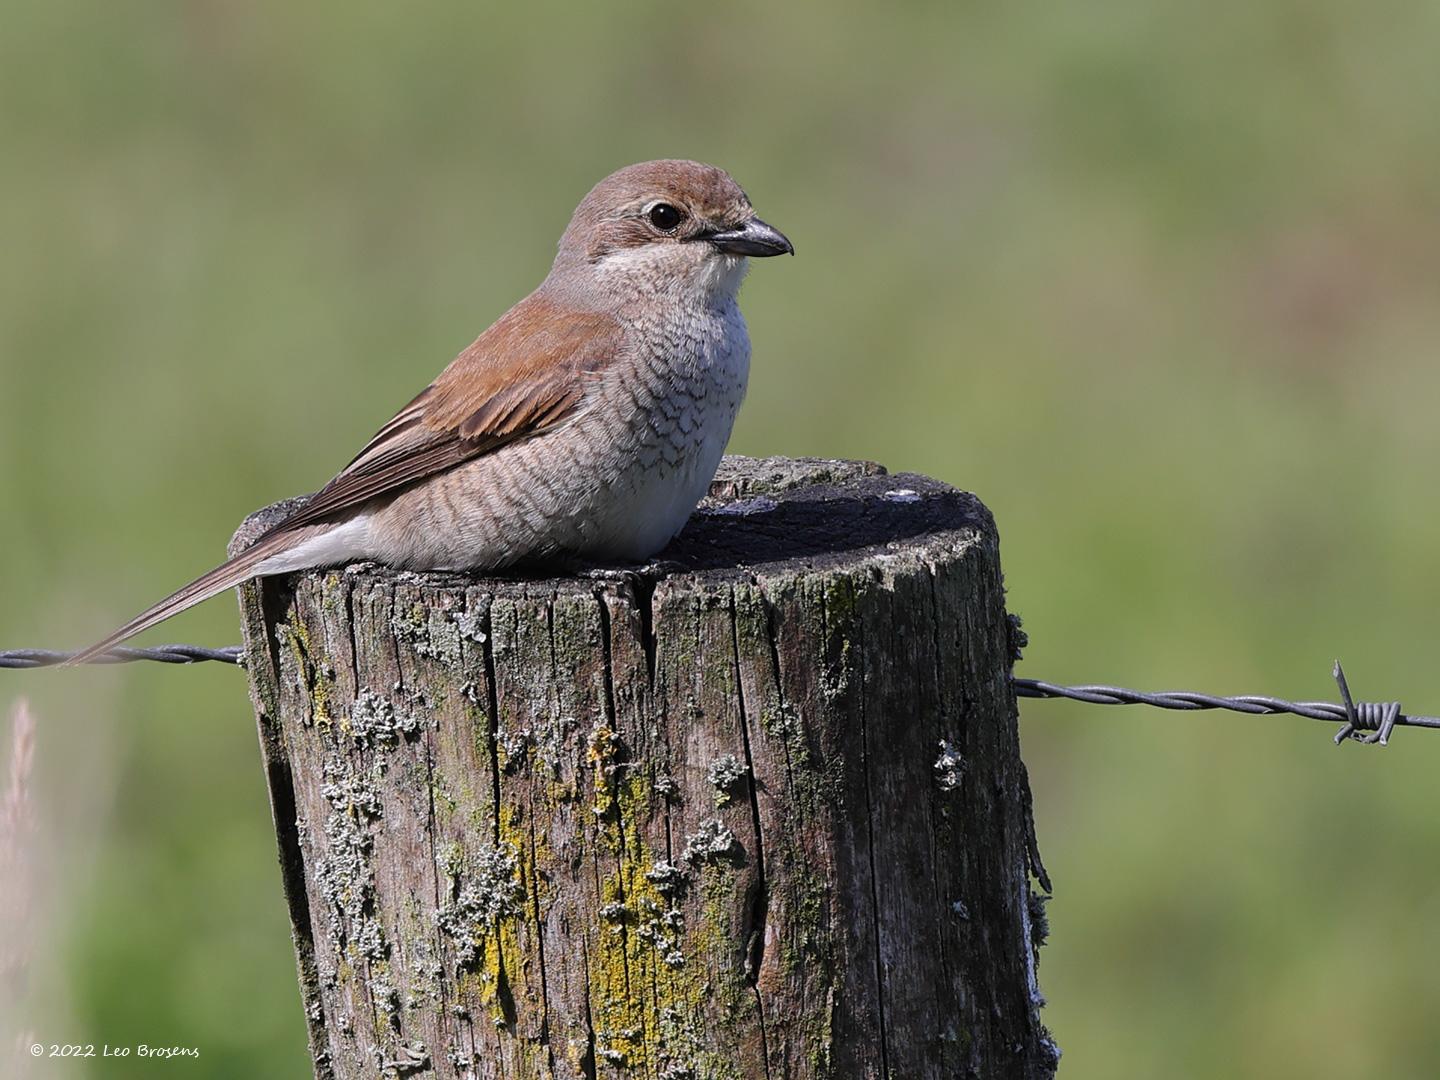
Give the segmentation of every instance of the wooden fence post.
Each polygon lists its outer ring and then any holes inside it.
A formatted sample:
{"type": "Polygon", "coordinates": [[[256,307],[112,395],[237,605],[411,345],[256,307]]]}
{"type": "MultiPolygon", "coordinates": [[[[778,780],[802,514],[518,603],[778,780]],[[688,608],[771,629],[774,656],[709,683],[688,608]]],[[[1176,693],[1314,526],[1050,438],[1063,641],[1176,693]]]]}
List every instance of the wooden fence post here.
{"type": "MultiPolygon", "coordinates": [[[[586,577],[502,579],[396,572],[369,565],[252,583],[243,590],[246,659],[273,809],[317,1077],[643,1078],[670,1080],[1051,1076],[1058,1053],[1039,1020],[1035,959],[1044,918],[1028,884],[1036,861],[1009,674],[1013,657],[993,519],[979,501],[933,480],[856,462],[727,458],[706,503],[655,573],[586,577]]],[[[237,546],[279,512],[274,507],[247,520],[237,546]]]]}

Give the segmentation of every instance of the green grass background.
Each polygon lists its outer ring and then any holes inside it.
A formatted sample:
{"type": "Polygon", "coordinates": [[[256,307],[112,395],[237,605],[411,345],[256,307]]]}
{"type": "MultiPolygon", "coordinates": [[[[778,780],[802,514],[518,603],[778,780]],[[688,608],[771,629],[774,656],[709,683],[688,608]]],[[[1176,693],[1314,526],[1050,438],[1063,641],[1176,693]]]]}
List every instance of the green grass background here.
{"type": "MultiPolygon", "coordinates": [[[[1440,199],[1440,5],[1400,0],[1049,3],[513,5],[6,0],[0,62],[0,647],[78,645],[212,563],[249,509],[317,486],[474,335],[542,278],[571,207],[597,178],[634,159],[689,155],[730,168],[800,256],[755,267],[743,296],[754,342],[753,383],[731,447],[738,452],[867,457],[976,490],[998,517],[1011,600],[1033,639],[1020,673],[1050,679],[1330,698],[1329,661],[1342,655],[1357,693],[1440,712],[1440,513],[1437,509],[1440,199]]],[[[1428,1077],[1438,1074],[1439,735],[1402,731],[1388,751],[1333,747],[1317,723],[1026,703],[1021,724],[1042,847],[1057,889],[1040,972],[1065,1077],[1428,1077]]],[[[196,1045],[200,1061],[164,1063],[165,1076],[302,1076],[308,1064],[249,701],[234,670],[139,668],[0,675],[0,704],[29,693],[38,716],[43,847],[31,1027],[44,1042],[196,1045]]],[[[238,637],[233,601],[218,599],[146,639],[229,643],[238,637]]],[[[81,1076],[158,1076],[163,1066],[94,1061],[81,1076]]]]}

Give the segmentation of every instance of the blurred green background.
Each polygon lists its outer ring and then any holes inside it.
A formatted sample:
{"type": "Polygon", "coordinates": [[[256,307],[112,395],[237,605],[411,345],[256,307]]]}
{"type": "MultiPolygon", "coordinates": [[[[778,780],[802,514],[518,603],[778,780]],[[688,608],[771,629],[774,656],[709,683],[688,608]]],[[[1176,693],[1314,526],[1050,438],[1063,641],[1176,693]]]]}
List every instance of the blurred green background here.
{"type": "MultiPolygon", "coordinates": [[[[733,451],[869,457],[976,490],[999,519],[1011,601],[1033,638],[1021,675],[1330,699],[1329,661],[1343,656],[1356,693],[1440,712],[1439,306],[1440,256],[1440,4],[1329,0],[964,4],[515,5],[208,2],[147,4],[5,0],[0,68],[0,646],[78,646],[217,560],[232,529],[251,508],[316,487],[474,335],[542,278],[571,207],[596,179],[634,159],[686,155],[725,165],[797,246],[799,258],[756,266],[744,291],[755,364],[733,451]]],[[[1388,751],[1330,746],[1331,727],[1308,722],[1026,703],[1021,724],[1042,848],[1057,889],[1040,973],[1065,1077],[1430,1077],[1440,1072],[1437,984],[1440,819],[1433,791],[1440,736],[1403,730],[1388,751]]],[[[191,1044],[203,1057],[164,1064],[164,1075],[248,1078],[306,1073],[303,1030],[251,712],[235,670],[142,668],[0,675],[0,705],[29,693],[39,719],[42,843],[30,1027],[43,1042],[191,1044]]],[[[144,640],[236,641],[233,601],[217,599],[144,640]]],[[[95,1061],[76,1076],[160,1075],[160,1065],[95,1061]]]]}

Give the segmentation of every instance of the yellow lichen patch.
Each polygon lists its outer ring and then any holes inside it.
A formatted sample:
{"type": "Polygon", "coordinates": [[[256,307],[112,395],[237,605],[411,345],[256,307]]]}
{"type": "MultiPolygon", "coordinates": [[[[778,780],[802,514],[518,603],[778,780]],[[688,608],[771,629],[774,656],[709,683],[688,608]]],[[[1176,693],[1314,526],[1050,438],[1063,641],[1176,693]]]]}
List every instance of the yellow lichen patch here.
{"type": "Polygon", "coordinates": [[[328,731],[331,724],[329,709],[330,694],[333,677],[331,665],[322,657],[317,658],[314,654],[309,629],[304,622],[279,624],[285,628],[283,634],[277,632],[289,646],[297,675],[308,693],[311,704],[309,721],[323,731],[328,731]]]}
{"type": "Polygon", "coordinates": [[[529,966],[532,952],[522,939],[523,920],[515,916],[506,916],[482,931],[477,942],[478,949],[472,970],[462,970],[459,974],[460,999],[473,1009],[483,1012],[497,1029],[505,1029],[515,1022],[515,995],[518,987],[522,994],[531,981],[529,966]]]}
{"type": "Polygon", "coordinates": [[[327,733],[331,730],[333,722],[330,712],[331,683],[317,670],[310,685],[311,717],[313,724],[323,733],[327,733]]]}
{"type": "Polygon", "coordinates": [[[328,616],[335,617],[342,615],[343,611],[342,601],[344,597],[344,581],[340,572],[333,570],[325,574],[320,587],[321,610],[328,616]]]}
{"type": "Polygon", "coordinates": [[[497,958],[493,964],[486,963],[483,959],[472,969],[462,969],[456,974],[457,1004],[470,1014],[482,1011],[487,1007],[487,1002],[495,996],[495,972],[499,966],[497,958]]]}
{"type": "Polygon", "coordinates": [[[498,808],[497,819],[498,843],[514,852],[520,861],[521,881],[525,879],[525,859],[528,855],[530,835],[525,823],[525,815],[522,808],[512,803],[505,803],[498,808]]]}
{"type": "MultiPolygon", "coordinates": [[[[702,1067],[709,1057],[703,1050],[703,1029],[715,987],[716,958],[727,950],[729,917],[707,911],[697,919],[685,893],[701,886],[698,875],[732,878],[732,871],[725,866],[687,867],[673,865],[647,844],[643,824],[655,810],[656,793],[643,768],[622,769],[611,789],[618,813],[610,833],[614,861],[600,883],[601,907],[589,959],[590,999],[598,1058],[638,1072],[658,1072],[673,1066],[702,1067]]],[[[734,885],[726,881],[719,889],[733,895],[734,885]]]]}
{"type": "Polygon", "coordinates": [[[606,818],[615,807],[615,780],[619,743],[619,736],[611,727],[598,720],[591,730],[587,744],[587,759],[594,768],[594,785],[595,799],[593,811],[597,818],[606,818]]]}

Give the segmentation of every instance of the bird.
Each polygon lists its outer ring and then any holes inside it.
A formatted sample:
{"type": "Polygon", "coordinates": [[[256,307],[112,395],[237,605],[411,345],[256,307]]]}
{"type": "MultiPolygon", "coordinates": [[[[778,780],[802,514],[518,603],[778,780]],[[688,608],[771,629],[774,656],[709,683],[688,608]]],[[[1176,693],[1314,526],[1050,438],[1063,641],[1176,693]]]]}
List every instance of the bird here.
{"type": "Polygon", "coordinates": [[[680,532],[714,476],[746,390],[751,342],[736,299],[750,259],[795,253],[787,236],[758,217],[742,187],[723,169],[694,161],[669,159],[632,164],[604,178],[582,198],[561,238],[551,269],[539,287],[503,314],[388,422],[331,481],[233,557],[152,606],[68,661],[82,664],[180,612],[252,578],[368,561],[400,569],[496,572],[555,559],[642,564],[680,532]]]}

